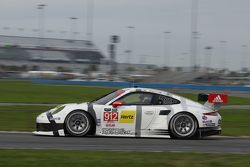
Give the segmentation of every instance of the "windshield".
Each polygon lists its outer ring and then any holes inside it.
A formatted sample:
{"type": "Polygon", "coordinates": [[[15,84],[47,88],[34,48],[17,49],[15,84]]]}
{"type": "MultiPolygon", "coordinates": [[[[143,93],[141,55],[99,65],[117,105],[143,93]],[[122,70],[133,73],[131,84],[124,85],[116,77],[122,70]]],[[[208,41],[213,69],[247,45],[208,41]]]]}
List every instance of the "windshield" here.
{"type": "Polygon", "coordinates": [[[94,103],[102,105],[104,105],[113,99],[117,97],[125,92],[124,90],[117,90],[115,91],[105,95],[98,99],[92,102],[94,103]]]}

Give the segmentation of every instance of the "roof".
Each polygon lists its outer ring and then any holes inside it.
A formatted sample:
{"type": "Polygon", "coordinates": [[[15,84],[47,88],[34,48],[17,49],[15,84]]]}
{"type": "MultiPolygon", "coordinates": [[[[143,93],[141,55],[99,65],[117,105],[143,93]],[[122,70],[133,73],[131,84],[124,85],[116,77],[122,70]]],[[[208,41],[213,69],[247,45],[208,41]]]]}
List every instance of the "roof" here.
{"type": "Polygon", "coordinates": [[[147,92],[161,94],[166,95],[170,95],[171,93],[164,91],[155,89],[147,88],[133,87],[131,88],[126,88],[122,89],[122,90],[130,92],[134,92],[138,91],[147,92]]]}

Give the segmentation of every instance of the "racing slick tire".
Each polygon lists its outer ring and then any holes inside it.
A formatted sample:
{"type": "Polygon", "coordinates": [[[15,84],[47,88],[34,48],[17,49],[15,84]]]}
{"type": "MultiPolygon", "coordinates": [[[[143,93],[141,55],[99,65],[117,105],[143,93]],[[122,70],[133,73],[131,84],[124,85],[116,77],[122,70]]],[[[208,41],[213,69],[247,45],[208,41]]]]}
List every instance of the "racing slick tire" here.
{"type": "Polygon", "coordinates": [[[83,111],[77,110],[78,111],[74,111],[70,113],[69,113],[65,120],[65,128],[68,133],[72,136],[84,136],[88,134],[93,128],[93,122],[90,115],[87,113],[83,111]]]}
{"type": "Polygon", "coordinates": [[[174,115],[171,120],[170,123],[170,136],[171,138],[180,139],[188,139],[192,138],[196,136],[196,133],[198,128],[198,124],[195,118],[191,114],[185,113],[179,113],[175,115],[174,115]]]}

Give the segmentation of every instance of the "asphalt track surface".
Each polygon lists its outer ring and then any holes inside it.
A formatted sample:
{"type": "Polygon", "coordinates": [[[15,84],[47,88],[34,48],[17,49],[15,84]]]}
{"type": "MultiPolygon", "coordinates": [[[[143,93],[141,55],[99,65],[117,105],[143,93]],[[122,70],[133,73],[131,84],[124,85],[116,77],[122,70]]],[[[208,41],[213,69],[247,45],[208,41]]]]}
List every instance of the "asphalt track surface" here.
{"type": "Polygon", "coordinates": [[[159,152],[164,151],[183,152],[194,152],[217,153],[233,153],[250,154],[250,138],[241,138],[209,137],[197,140],[177,140],[169,139],[147,138],[131,138],[99,137],[57,137],[39,136],[35,136],[29,133],[6,133],[2,132],[0,135],[0,149],[48,149],[71,150],[98,150],[103,151],[107,150],[112,151],[140,151],[159,152]]]}

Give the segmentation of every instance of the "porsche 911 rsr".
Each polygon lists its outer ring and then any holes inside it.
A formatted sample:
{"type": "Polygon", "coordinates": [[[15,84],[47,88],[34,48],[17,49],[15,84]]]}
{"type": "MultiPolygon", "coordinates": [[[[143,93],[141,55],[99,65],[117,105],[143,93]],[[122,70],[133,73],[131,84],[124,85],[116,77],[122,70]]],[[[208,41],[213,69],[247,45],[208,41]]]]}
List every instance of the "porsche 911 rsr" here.
{"type": "Polygon", "coordinates": [[[188,138],[220,134],[221,130],[221,122],[222,118],[218,112],[218,106],[227,101],[227,96],[222,94],[212,94],[208,95],[202,94],[199,95],[199,100],[207,101],[204,105],[180,96],[167,92],[159,90],[144,88],[124,88],[110,93],[94,101],[77,104],[68,104],[60,105],[50,110],[39,115],[36,120],[37,130],[33,133],[37,135],[71,136],[84,136],[88,135],[107,136],[137,137],[188,138]]]}

